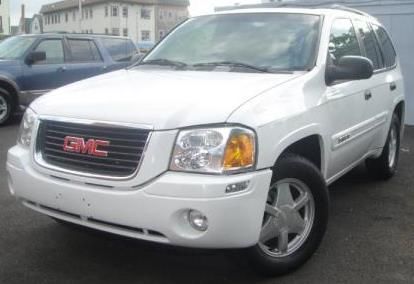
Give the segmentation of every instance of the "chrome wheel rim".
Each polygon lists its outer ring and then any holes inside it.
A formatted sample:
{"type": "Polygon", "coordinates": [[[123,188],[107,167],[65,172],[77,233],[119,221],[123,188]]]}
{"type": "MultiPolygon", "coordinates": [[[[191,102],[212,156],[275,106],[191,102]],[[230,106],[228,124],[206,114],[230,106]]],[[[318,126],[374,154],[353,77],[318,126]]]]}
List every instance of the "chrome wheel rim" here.
{"type": "Polygon", "coordinates": [[[1,121],[7,116],[8,112],[8,105],[6,99],[4,97],[0,96],[0,121],[1,121]]]}
{"type": "Polygon", "coordinates": [[[388,157],[389,165],[390,168],[393,168],[395,164],[397,155],[397,143],[398,145],[397,136],[397,131],[395,127],[392,127],[390,133],[388,148],[389,149],[389,153],[388,157]]]}
{"type": "Polygon", "coordinates": [[[265,210],[265,214],[259,241],[259,248],[268,255],[272,257],[285,257],[297,251],[304,243],[307,239],[313,226],[315,215],[315,203],[311,192],[308,186],[301,181],[296,179],[284,179],[271,186],[265,210]]]}

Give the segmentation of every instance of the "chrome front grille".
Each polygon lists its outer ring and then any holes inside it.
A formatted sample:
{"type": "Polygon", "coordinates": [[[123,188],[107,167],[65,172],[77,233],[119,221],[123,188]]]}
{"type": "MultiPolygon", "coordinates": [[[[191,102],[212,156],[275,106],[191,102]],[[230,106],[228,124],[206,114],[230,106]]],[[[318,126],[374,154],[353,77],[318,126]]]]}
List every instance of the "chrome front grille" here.
{"type": "MultiPolygon", "coordinates": [[[[150,134],[150,130],[131,127],[119,126],[103,124],[70,122],[63,121],[41,120],[38,131],[36,147],[37,155],[40,155],[41,161],[44,165],[71,172],[80,174],[101,176],[104,177],[123,178],[132,176],[138,169],[150,134]],[[74,144],[73,139],[82,141],[83,146],[82,150],[76,151],[69,151],[65,145],[65,138],[68,147],[68,137],[74,144]],[[100,145],[99,151],[106,155],[98,155],[91,152],[91,148],[87,146],[90,141],[105,141],[106,145],[100,145]]],[[[71,148],[77,148],[71,144],[71,148]]]]}

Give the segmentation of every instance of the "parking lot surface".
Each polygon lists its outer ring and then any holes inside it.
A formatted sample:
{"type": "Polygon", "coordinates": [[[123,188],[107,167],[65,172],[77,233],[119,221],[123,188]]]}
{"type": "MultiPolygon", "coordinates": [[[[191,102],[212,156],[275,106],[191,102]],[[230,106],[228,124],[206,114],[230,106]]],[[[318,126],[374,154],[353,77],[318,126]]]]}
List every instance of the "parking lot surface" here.
{"type": "Polygon", "coordinates": [[[402,144],[400,166],[397,176],[389,181],[375,181],[367,175],[364,166],[359,167],[331,186],[331,213],[328,231],[320,249],[306,265],[297,271],[287,276],[276,278],[262,278],[252,272],[242,254],[236,251],[224,251],[192,250],[165,246],[67,227],[59,224],[47,217],[40,215],[25,208],[8,193],[5,165],[8,148],[15,144],[19,121],[17,117],[14,123],[0,129],[0,283],[414,283],[414,128],[407,128],[405,139],[402,144]]]}

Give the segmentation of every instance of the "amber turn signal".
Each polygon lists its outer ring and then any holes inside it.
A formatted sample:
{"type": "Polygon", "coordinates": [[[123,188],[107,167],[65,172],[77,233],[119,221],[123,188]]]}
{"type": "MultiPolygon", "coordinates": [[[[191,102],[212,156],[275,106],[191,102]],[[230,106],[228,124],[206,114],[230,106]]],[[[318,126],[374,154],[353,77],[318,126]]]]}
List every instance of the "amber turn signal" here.
{"type": "Polygon", "coordinates": [[[254,137],[246,133],[236,133],[232,134],[228,141],[225,152],[223,164],[224,170],[233,170],[250,167],[254,165],[255,155],[255,144],[254,137]]]}

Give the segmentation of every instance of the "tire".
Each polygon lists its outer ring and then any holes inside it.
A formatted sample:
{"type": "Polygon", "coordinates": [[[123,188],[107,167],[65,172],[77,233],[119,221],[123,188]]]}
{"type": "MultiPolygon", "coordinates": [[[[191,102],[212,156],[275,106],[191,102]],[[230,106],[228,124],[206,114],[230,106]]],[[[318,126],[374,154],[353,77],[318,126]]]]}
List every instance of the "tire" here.
{"type": "Polygon", "coordinates": [[[276,165],[272,180],[262,226],[259,243],[255,246],[248,249],[248,254],[251,265],[260,273],[267,276],[273,276],[286,274],[300,267],[313,255],[321,243],[327,227],[329,211],[329,196],[326,183],[319,169],[312,163],[306,159],[299,156],[290,155],[282,158],[276,165]],[[303,202],[302,206],[296,206],[301,210],[291,209],[306,199],[305,196],[309,197],[307,203],[303,202]],[[300,235],[302,224],[297,218],[298,213],[303,222],[303,231],[300,235]],[[278,209],[282,213],[270,214],[276,213],[270,207],[278,209]],[[290,192],[291,200],[283,193],[290,192]],[[276,249],[271,251],[274,245],[276,249]],[[294,203],[287,202],[289,200],[294,203]]]}
{"type": "Polygon", "coordinates": [[[374,177],[382,180],[386,180],[392,178],[395,174],[397,170],[399,159],[400,150],[401,128],[401,124],[399,118],[394,114],[392,118],[390,129],[388,133],[387,140],[380,157],[374,159],[372,158],[366,160],[366,165],[368,170],[374,177]]]}
{"type": "Polygon", "coordinates": [[[0,126],[2,126],[6,124],[10,119],[13,113],[14,109],[14,107],[12,99],[9,93],[5,90],[0,88],[0,126]]]}

